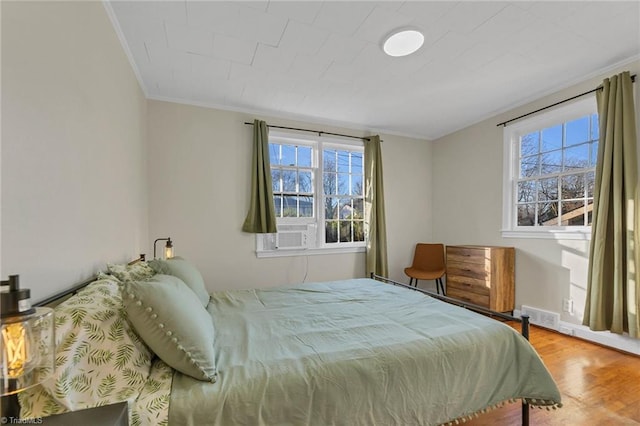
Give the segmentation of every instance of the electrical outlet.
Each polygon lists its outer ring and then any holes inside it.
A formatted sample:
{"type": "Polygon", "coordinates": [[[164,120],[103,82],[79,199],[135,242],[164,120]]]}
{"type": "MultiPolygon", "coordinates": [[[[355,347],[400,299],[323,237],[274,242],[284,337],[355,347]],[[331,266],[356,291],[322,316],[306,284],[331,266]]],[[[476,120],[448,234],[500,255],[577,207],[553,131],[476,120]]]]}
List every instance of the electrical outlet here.
{"type": "Polygon", "coordinates": [[[566,299],[563,299],[563,311],[570,314],[573,314],[574,308],[573,299],[568,298],[564,298],[566,299]]]}

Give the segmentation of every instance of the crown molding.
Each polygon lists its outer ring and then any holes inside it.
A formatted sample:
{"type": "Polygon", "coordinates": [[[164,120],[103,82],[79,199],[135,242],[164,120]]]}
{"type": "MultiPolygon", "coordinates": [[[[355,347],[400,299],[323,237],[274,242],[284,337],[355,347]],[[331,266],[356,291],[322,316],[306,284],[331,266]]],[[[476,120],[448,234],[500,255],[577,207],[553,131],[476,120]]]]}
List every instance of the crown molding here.
{"type": "Polygon", "coordinates": [[[109,0],[102,0],[103,6],[110,20],[118,38],[132,69],[145,98],[149,98],[147,89],[140,72],[136,64],[132,53],[117,19],[115,13],[109,0]]]}
{"type": "Polygon", "coordinates": [[[178,98],[151,95],[146,98],[152,100],[175,103],[205,108],[263,116],[306,123],[337,127],[359,132],[363,136],[370,136],[375,134],[396,136],[414,139],[429,142],[434,140],[424,135],[414,134],[394,131],[387,129],[360,125],[356,123],[346,122],[311,116],[267,110],[218,104],[211,102],[194,101],[178,98]]]}

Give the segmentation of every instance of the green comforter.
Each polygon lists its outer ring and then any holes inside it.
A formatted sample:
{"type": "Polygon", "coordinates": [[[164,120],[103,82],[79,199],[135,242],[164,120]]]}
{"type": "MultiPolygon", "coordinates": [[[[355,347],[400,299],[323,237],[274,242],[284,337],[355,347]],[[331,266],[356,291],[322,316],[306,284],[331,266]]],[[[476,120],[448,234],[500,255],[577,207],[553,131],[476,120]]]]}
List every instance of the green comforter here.
{"type": "Polygon", "coordinates": [[[169,410],[170,425],[348,425],[425,425],[438,424],[464,416],[513,398],[525,397],[546,405],[560,404],[560,395],[553,380],[538,356],[526,340],[511,328],[499,322],[439,301],[418,292],[368,279],[358,279],[260,290],[215,292],[208,307],[216,332],[215,346],[219,376],[217,383],[202,382],[178,373],[174,377],[169,410]]]}

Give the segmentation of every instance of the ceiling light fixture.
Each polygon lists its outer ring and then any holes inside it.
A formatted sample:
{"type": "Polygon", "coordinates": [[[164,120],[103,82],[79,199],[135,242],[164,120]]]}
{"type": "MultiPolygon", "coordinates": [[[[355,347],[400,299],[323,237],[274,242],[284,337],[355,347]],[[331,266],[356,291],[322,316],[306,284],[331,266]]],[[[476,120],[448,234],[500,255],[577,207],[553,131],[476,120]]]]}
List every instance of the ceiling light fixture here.
{"type": "Polygon", "coordinates": [[[384,39],[382,47],[384,52],[389,56],[396,57],[406,56],[415,52],[424,44],[424,35],[419,31],[415,29],[401,29],[399,30],[395,30],[384,39]]]}

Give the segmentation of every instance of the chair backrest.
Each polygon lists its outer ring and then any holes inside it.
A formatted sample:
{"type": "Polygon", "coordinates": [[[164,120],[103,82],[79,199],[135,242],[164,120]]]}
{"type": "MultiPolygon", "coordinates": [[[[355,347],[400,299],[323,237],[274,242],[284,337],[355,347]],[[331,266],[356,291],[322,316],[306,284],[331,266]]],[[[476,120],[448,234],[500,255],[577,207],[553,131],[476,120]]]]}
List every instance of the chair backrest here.
{"type": "Polygon", "coordinates": [[[445,267],[445,259],[444,244],[438,244],[418,243],[416,245],[412,267],[419,269],[426,270],[440,269],[445,267]]]}

